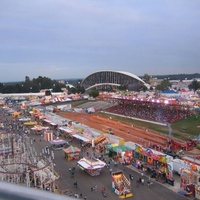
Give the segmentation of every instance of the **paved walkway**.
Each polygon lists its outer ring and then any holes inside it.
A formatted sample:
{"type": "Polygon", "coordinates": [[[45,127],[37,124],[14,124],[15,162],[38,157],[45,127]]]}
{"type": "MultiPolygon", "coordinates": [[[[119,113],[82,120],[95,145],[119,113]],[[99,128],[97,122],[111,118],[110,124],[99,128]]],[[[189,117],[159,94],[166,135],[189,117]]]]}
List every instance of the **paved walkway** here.
{"type": "MultiPolygon", "coordinates": [[[[77,166],[77,161],[67,161],[64,157],[64,153],[61,149],[60,151],[54,151],[55,158],[54,160],[55,166],[55,170],[62,175],[56,182],[62,192],[68,196],[78,194],[82,194],[82,197],[87,197],[87,200],[102,200],[106,198],[101,195],[101,188],[104,187],[106,188],[107,199],[114,200],[118,199],[118,196],[112,192],[111,183],[111,178],[108,167],[103,169],[100,176],[93,177],[88,174],[84,171],[80,170],[77,166]],[[75,176],[72,178],[70,175],[68,168],[75,167],[75,176]],[[95,186],[96,184],[99,188],[93,192],[91,191],[91,187],[95,186]],[[77,182],[77,187],[73,187],[75,182],[77,182]]],[[[171,199],[175,200],[186,200],[187,198],[178,194],[177,193],[179,186],[175,180],[175,186],[171,186],[167,184],[162,184],[154,180],[154,184],[149,188],[147,184],[148,178],[149,177],[145,176],[145,184],[137,186],[136,181],[140,178],[141,174],[139,172],[135,167],[131,166],[125,166],[119,163],[116,167],[113,162],[110,167],[115,171],[122,170],[127,178],[128,178],[130,174],[133,174],[133,180],[131,185],[131,189],[134,196],[129,199],[140,200],[147,200],[158,199],[167,200],[171,199]]],[[[42,136],[33,134],[29,134],[29,137],[35,140],[32,144],[39,156],[45,146],[50,146],[48,142],[43,140],[42,136]]],[[[80,147],[80,143],[76,140],[73,140],[70,144],[75,146],[80,147]]],[[[83,151],[81,155],[83,157],[83,151]]],[[[109,159],[106,156],[105,159],[109,159]]]]}
{"type": "MultiPolygon", "coordinates": [[[[103,169],[100,176],[93,177],[88,174],[84,171],[80,170],[76,165],[77,161],[67,161],[64,157],[64,153],[61,149],[60,151],[54,151],[55,157],[55,164],[56,162],[55,168],[58,173],[62,174],[61,178],[58,180],[56,182],[63,194],[70,196],[81,193],[83,196],[87,196],[87,200],[102,200],[106,198],[101,195],[101,188],[104,187],[106,188],[106,192],[109,200],[114,200],[118,199],[118,196],[112,192],[111,187],[111,179],[108,167],[103,169]],[[74,178],[70,177],[69,168],[76,166],[76,170],[74,178]],[[97,191],[91,192],[91,186],[99,185],[97,191]],[[74,187],[74,182],[78,182],[78,188],[74,187]]],[[[158,196],[163,197],[159,199],[166,200],[172,199],[181,200],[186,200],[187,198],[176,193],[182,189],[180,189],[178,181],[175,180],[175,185],[171,186],[168,184],[162,184],[154,180],[152,187],[148,187],[147,182],[149,177],[144,175],[145,181],[144,187],[140,184],[138,188],[135,181],[139,179],[141,173],[133,166],[125,166],[121,164],[114,166],[114,163],[111,163],[111,167],[114,171],[123,170],[124,174],[128,179],[130,174],[133,174],[134,178],[132,182],[132,190],[133,196],[129,199],[139,200],[143,199],[144,200],[158,199],[158,196]]],[[[41,136],[37,135],[30,135],[30,137],[35,137],[36,141],[33,145],[36,147],[37,151],[41,152],[41,149],[49,143],[44,140],[40,141],[41,136]]],[[[75,140],[70,144],[79,147],[80,145],[78,141],[75,140]]],[[[180,177],[176,176],[174,177],[178,179],[180,177]]],[[[109,159],[106,156],[105,159],[109,159]]]]}

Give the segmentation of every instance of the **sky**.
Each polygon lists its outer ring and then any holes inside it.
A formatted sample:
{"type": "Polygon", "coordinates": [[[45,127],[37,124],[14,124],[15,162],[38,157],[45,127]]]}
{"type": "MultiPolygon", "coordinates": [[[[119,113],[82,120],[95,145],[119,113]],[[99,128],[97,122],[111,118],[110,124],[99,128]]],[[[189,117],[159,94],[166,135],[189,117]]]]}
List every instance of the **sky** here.
{"type": "Polygon", "coordinates": [[[60,79],[83,78],[97,71],[107,70],[124,71],[132,73],[138,76],[143,76],[144,74],[155,75],[183,74],[200,73],[200,0],[33,0],[0,0],[0,82],[19,81],[24,81],[27,75],[31,79],[40,76],[44,76],[53,79],[60,79]]]}

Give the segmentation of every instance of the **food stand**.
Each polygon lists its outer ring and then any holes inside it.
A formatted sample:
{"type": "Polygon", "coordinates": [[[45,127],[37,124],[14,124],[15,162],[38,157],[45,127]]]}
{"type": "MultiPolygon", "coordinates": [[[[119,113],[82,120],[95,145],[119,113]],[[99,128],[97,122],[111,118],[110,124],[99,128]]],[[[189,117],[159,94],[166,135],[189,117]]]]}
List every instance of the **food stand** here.
{"type": "Polygon", "coordinates": [[[106,164],[106,163],[100,160],[93,157],[87,158],[83,157],[85,158],[80,159],[77,163],[80,169],[84,170],[85,171],[92,176],[96,176],[100,175],[101,170],[103,169],[106,164]]]}
{"type": "Polygon", "coordinates": [[[70,147],[63,149],[65,158],[67,158],[65,159],[69,161],[74,160],[78,160],[79,158],[80,153],[80,149],[76,147],[70,146],[70,147]]]}
{"type": "Polygon", "coordinates": [[[126,198],[131,197],[134,195],[131,192],[131,183],[125,176],[123,172],[123,171],[119,170],[121,171],[112,172],[112,176],[111,174],[112,180],[112,191],[116,193],[119,197],[120,198],[126,198]]]}

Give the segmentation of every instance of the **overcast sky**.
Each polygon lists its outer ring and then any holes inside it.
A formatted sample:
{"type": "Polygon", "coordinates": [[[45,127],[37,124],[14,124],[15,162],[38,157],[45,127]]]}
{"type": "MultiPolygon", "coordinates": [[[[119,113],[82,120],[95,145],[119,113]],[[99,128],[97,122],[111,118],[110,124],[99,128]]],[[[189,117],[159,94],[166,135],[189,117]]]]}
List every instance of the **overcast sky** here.
{"type": "Polygon", "coordinates": [[[185,73],[200,73],[200,0],[0,0],[0,82],[15,81],[24,81],[26,75],[31,78],[36,78],[40,75],[55,79],[84,78],[95,71],[107,70],[126,71],[142,77],[145,73],[152,75],[163,75],[185,73]]]}

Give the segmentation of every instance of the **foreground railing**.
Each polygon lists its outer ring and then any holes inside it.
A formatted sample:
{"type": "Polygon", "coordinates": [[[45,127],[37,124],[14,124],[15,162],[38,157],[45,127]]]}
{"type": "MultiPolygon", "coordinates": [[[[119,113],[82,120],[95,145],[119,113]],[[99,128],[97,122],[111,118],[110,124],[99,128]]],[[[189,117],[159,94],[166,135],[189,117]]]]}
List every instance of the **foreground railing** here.
{"type": "Polygon", "coordinates": [[[0,182],[0,200],[56,200],[74,200],[75,198],[70,197],[62,195],[56,194],[49,192],[44,191],[32,188],[24,187],[26,186],[21,186],[14,184],[4,182],[0,182]]]}

